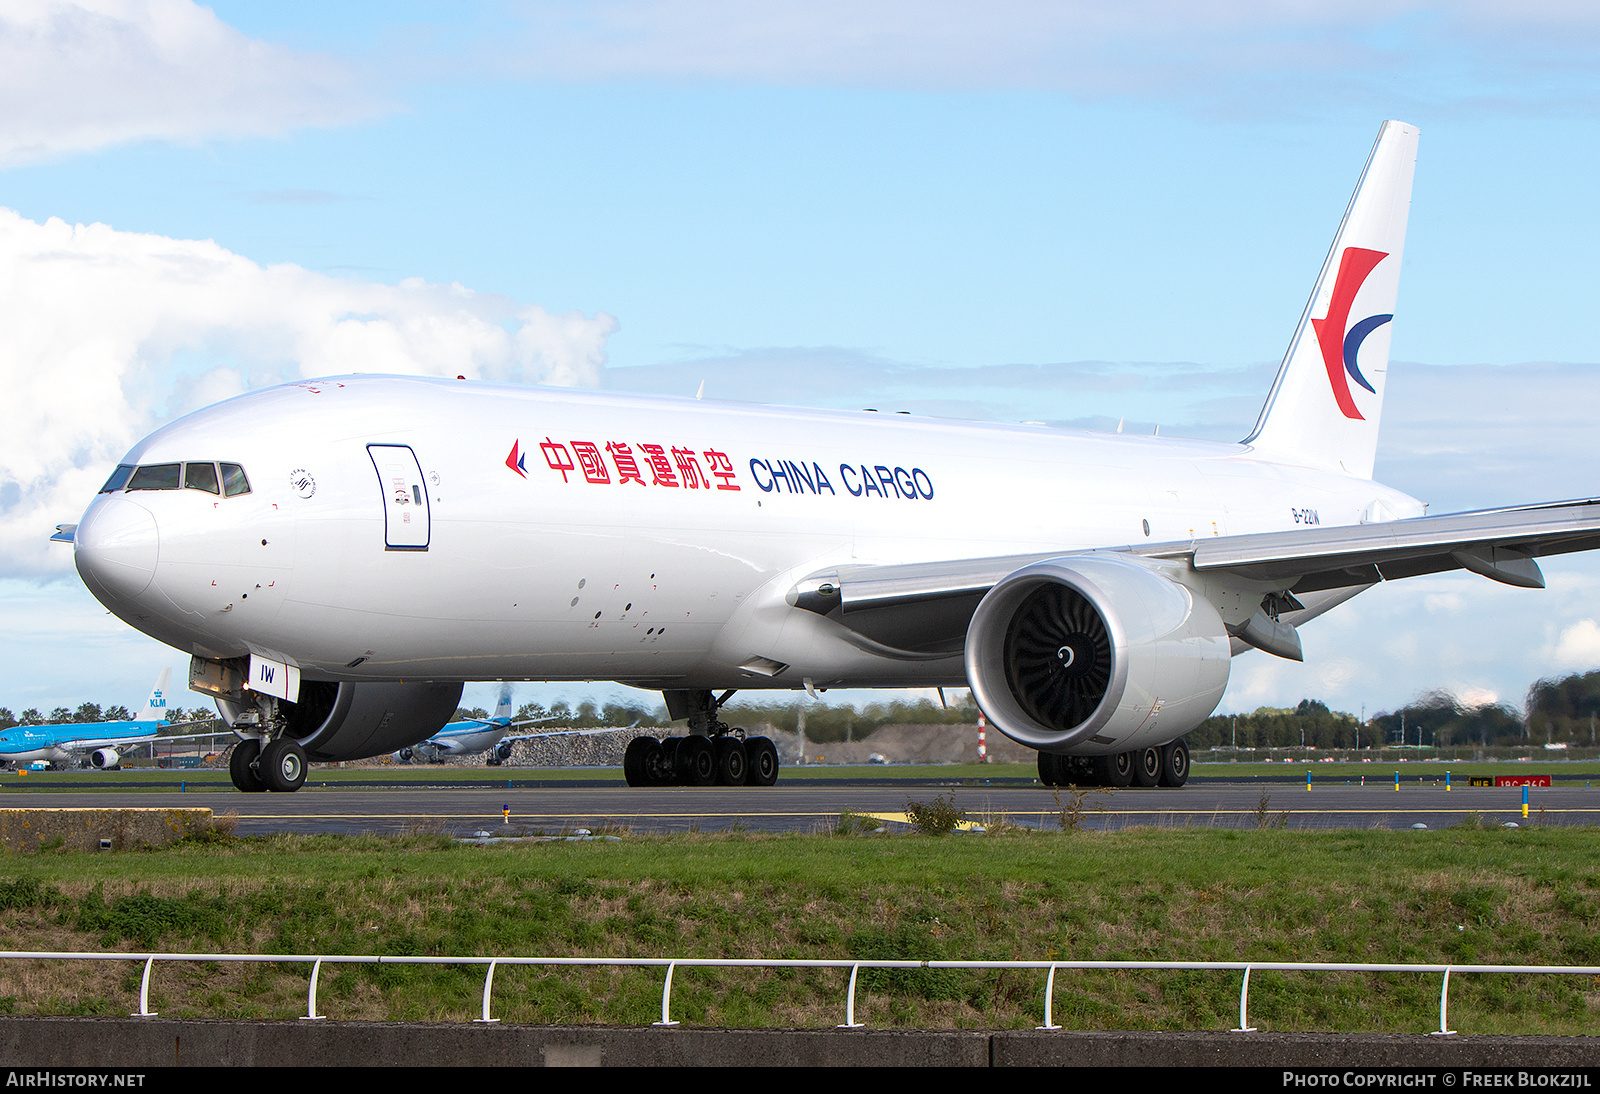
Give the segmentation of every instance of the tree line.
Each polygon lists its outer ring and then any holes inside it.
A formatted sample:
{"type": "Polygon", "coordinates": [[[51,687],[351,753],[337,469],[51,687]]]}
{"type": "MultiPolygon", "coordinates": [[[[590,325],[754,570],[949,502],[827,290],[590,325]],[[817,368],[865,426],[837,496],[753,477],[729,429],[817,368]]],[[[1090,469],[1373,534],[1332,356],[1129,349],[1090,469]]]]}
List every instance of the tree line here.
{"type": "MultiPolygon", "coordinates": [[[[1263,707],[1247,714],[1211,716],[1187,736],[1192,747],[1278,748],[1308,746],[1325,750],[1407,745],[1492,747],[1551,743],[1600,744],[1600,675],[1600,671],[1539,680],[1529,688],[1523,711],[1498,703],[1471,705],[1443,690],[1430,691],[1395,711],[1383,711],[1365,720],[1354,714],[1333,710],[1320,700],[1304,699],[1294,708],[1263,707]]],[[[952,692],[948,707],[924,698],[853,706],[806,699],[764,700],[740,697],[721,709],[723,719],[734,726],[765,723],[793,733],[803,722],[807,740],[826,743],[865,738],[885,724],[968,724],[977,721],[978,711],[968,691],[952,692]]],[[[555,728],[602,726],[660,728],[670,724],[664,704],[638,702],[524,704],[515,717],[555,728]]],[[[132,719],[129,708],[85,702],[75,709],[56,707],[46,716],[34,707],[17,714],[0,706],[0,730],[19,725],[86,723],[132,719]]],[[[165,715],[166,722],[204,722],[218,718],[212,707],[170,708],[165,715]]],[[[483,708],[460,708],[455,720],[488,717],[483,708]]]]}
{"type": "MultiPolygon", "coordinates": [[[[54,708],[47,717],[36,708],[24,709],[19,716],[9,708],[0,706],[0,730],[17,726],[89,723],[132,720],[135,716],[126,706],[118,705],[105,707],[91,702],[84,702],[75,709],[63,707],[54,708]]],[[[214,708],[202,706],[188,710],[176,707],[167,710],[162,720],[167,723],[184,722],[199,722],[215,720],[219,717],[214,708]]]]}
{"type": "Polygon", "coordinates": [[[1470,704],[1443,690],[1430,691],[1398,709],[1379,713],[1365,720],[1347,712],[1331,711],[1322,701],[1303,699],[1295,708],[1261,708],[1248,714],[1212,716],[1187,737],[1193,747],[1233,746],[1255,748],[1311,747],[1329,749],[1407,745],[1506,747],[1552,743],[1587,745],[1600,743],[1596,725],[1600,718],[1600,671],[1539,680],[1530,687],[1522,711],[1503,703],[1470,704]]]}
{"type": "MultiPolygon", "coordinates": [[[[732,726],[767,724],[781,730],[796,732],[803,722],[807,740],[820,744],[864,738],[885,724],[969,724],[976,721],[979,713],[968,692],[951,692],[949,705],[943,708],[927,698],[867,704],[861,708],[797,698],[776,701],[736,700],[721,708],[720,718],[732,726]]],[[[599,704],[586,700],[574,706],[560,700],[547,708],[537,703],[524,704],[517,712],[514,721],[534,720],[549,728],[613,726],[618,727],[662,728],[671,724],[665,705],[633,702],[599,704]]],[[[489,713],[480,707],[457,709],[455,720],[484,719],[489,713]]],[[[531,731],[537,728],[531,725],[520,728],[531,731]]]]}

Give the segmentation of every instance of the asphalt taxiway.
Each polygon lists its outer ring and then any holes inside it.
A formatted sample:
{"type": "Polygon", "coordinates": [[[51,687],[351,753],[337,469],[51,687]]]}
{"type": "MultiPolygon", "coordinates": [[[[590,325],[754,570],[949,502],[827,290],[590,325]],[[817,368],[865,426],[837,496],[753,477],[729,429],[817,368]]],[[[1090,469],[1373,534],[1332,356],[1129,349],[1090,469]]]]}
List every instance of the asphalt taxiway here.
{"type": "Polygon", "coordinates": [[[1600,786],[1530,787],[1527,817],[1523,815],[1521,787],[1318,786],[1308,792],[1303,784],[1194,782],[1181,789],[1088,791],[1075,801],[1073,793],[1034,786],[953,786],[919,782],[888,785],[842,786],[797,780],[768,788],[630,788],[619,786],[310,786],[294,794],[241,794],[229,788],[177,790],[100,790],[0,792],[0,805],[16,808],[211,807],[217,814],[234,813],[239,834],[297,833],[390,834],[419,831],[502,836],[624,829],[635,832],[717,831],[816,832],[833,829],[843,812],[882,818],[892,829],[910,802],[946,797],[976,821],[1053,829],[1070,822],[1093,830],[1141,826],[1251,828],[1256,827],[1394,829],[1453,827],[1460,824],[1589,825],[1600,823],[1600,786]]]}

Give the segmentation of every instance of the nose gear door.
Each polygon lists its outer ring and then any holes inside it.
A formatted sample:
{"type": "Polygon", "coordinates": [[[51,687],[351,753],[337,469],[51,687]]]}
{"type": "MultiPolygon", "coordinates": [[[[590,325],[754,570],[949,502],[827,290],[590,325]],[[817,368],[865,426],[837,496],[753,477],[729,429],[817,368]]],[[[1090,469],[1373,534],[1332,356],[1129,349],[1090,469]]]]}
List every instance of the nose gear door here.
{"type": "Polygon", "coordinates": [[[367,449],[376,471],[384,499],[386,550],[427,551],[431,539],[429,500],[419,463],[411,446],[370,444],[367,449]]]}

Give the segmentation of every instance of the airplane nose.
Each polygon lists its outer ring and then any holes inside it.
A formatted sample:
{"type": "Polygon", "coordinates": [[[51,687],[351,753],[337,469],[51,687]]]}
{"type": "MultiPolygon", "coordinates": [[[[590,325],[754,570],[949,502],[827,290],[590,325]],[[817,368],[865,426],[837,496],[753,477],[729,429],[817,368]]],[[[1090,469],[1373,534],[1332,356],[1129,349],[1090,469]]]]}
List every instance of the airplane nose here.
{"type": "Polygon", "coordinates": [[[74,537],[76,566],[85,583],[103,600],[102,592],[116,599],[131,600],[143,592],[153,580],[159,552],[158,528],[153,514],[143,506],[114,495],[92,507],[77,527],[74,537]]]}

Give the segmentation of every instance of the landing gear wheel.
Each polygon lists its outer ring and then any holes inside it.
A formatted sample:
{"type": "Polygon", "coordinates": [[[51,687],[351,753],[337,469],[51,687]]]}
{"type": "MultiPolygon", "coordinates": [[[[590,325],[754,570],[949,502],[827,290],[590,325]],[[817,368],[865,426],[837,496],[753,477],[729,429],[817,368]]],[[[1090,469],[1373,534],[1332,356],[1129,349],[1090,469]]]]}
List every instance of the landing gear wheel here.
{"type": "Polygon", "coordinates": [[[650,739],[642,754],[641,765],[644,776],[643,785],[656,786],[671,786],[677,784],[675,762],[677,739],[668,738],[661,741],[650,739]]]}
{"type": "Polygon", "coordinates": [[[1162,746],[1159,750],[1161,757],[1161,772],[1160,781],[1161,785],[1174,788],[1183,786],[1189,776],[1190,764],[1190,756],[1186,743],[1182,738],[1162,746]]]}
{"type": "Polygon", "coordinates": [[[715,748],[710,737],[693,735],[678,739],[675,765],[678,782],[682,785],[693,786],[709,786],[716,782],[717,768],[715,748]]]}
{"type": "Polygon", "coordinates": [[[746,746],[742,740],[729,736],[716,738],[714,744],[716,784],[723,786],[742,786],[746,784],[748,771],[746,746]]]}
{"type": "Polygon", "coordinates": [[[262,748],[256,766],[257,772],[266,789],[276,792],[295,792],[302,786],[306,777],[306,758],[303,750],[294,739],[280,737],[271,741],[262,748]]]}
{"type": "Polygon", "coordinates": [[[229,767],[231,780],[238,790],[248,793],[263,792],[267,789],[257,773],[255,764],[260,752],[260,741],[253,738],[246,738],[235,745],[230,756],[229,767]]]}
{"type": "Polygon", "coordinates": [[[773,786],[778,778],[780,764],[776,747],[770,739],[765,737],[754,737],[745,739],[744,745],[747,761],[747,770],[746,783],[753,786],[773,786]]]}
{"type": "Polygon", "coordinates": [[[1134,761],[1133,784],[1142,788],[1154,788],[1161,782],[1162,765],[1160,749],[1149,747],[1132,753],[1134,761]]]}
{"type": "Polygon", "coordinates": [[[650,777],[646,763],[646,757],[653,748],[659,754],[660,746],[659,741],[647,736],[640,736],[631,740],[626,747],[623,760],[623,768],[626,784],[631,787],[651,785],[653,781],[650,777]]]}
{"type": "Polygon", "coordinates": [[[1093,765],[1096,781],[1100,785],[1115,788],[1126,788],[1133,780],[1134,754],[1125,752],[1094,758],[1093,765]]]}

